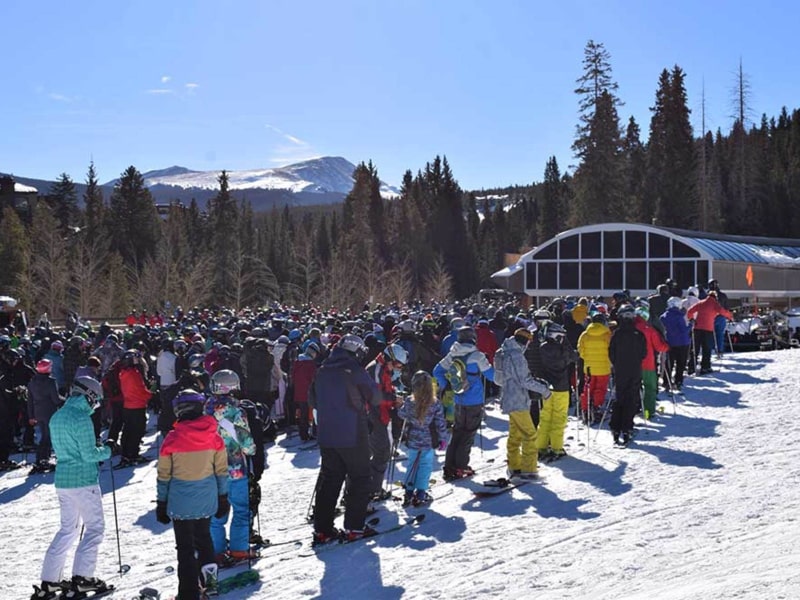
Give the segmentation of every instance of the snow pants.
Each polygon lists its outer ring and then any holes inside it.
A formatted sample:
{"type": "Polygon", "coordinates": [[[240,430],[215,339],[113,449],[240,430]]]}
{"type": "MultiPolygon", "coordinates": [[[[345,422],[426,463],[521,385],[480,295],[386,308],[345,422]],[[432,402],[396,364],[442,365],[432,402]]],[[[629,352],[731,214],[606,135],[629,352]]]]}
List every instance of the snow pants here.
{"type": "Polygon", "coordinates": [[[589,399],[591,399],[591,406],[594,408],[602,407],[605,402],[610,375],[590,375],[588,378],[588,385],[584,385],[583,392],[581,396],[581,411],[586,412],[589,399]]]}
{"type": "Polygon", "coordinates": [[[432,448],[425,448],[421,449],[408,449],[407,456],[407,465],[409,465],[409,471],[405,483],[406,490],[412,491],[427,491],[429,487],[430,479],[433,468],[434,456],[434,452],[432,448]]]}
{"type": "Polygon", "coordinates": [[[389,426],[382,423],[377,411],[372,411],[369,416],[370,424],[369,444],[371,457],[370,464],[370,485],[369,492],[372,494],[382,491],[385,472],[390,459],[392,445],[390,439],[389,426]]]}
{"type": "Polygon", "coordinates": [[[457,469],[463,469],[469,466],[470,451],[474,441],[475,435],[479,428],[483,415],[483,404],[467,406],[456,404],[454,415],[454,424],[450,443],[447,447],[444,470],[453,472],[457,469]]]}
{"type": "Polygon", "coordinates": [[[145,433],[147,420],[145,408],[133,409],[123,408],[123,420],[121,446],[121,454],[124,458],[135,459],[139,456],[140,446],[145,433]]]}
{"type": "Polygon", "coordinates": [[[41,463],[49,461],[52,449],[49,426],[49,418],[38,420],[37,424],[40,434],[40,436],[36,452],[36,461],[41,463]]]}
{"type": "Polygon", "coordinates": [[[672,385],[680,388],[683,384],[685,368],[686,370],[690,346],[675,346],[670,348],[667,366],[672,378],[672,385]]]}
{"type": "Polygon", "coordinates": [[[215,555],[220,554],[227,550],[234,551],[247,551],[249,547],[250,519],[248,477],[243,477],[238,479],[229,479],[228,498],[233,514],[231,518],[229,543],[226,543],[226,536],[225,527],[228,520],[228,513],[221,518],[211,517],[210,530],[215,555]]]}
{"type": "Polygon", "coordinates": [[[524,472],[537,472],[538,466],[537,431],[533,423],[529,410],[522,410],[509,413],[509,435],[507,441],[507,450],[508,468],[512,470],[520,470],[524,472]]]}
{"type": "Polygon", "coordinates": [[[643,389],[644,387],[643,405],[645,413],[643,416],[648,420],[656,411],[656,404],[658,389],[658,375],[656,370],[643,370],[642,375],[643,389]]]}
{"type": "Polygon", "coordinates": [[[564,432],[567,422],[570,395],[569,391],[552,392],[550,397],[543,401],[537,439],[537,450],[544,450],[549,447],[554,451],[559,451],[563,449],[564,432]]]}
{"type": "Polygon", "coordinates": [[[363,530],[369,498],[370,472],[370,456],[368,447],[365,445],[351,448],[320,448],[321,460],[321,468],[316,490],[314,510],[314,525],[315,531],[329,533],[333,531],[336,504],[346,476],[349,481],[345,494],[345,506],[344,525],[345,529],[356,530],[363,530]]]}
{"type": "Polygon", "coordinates": [[[621,377],[617,374],[615,380],[616,399],[614,404],[610,421],[610,429],[614,432],[629,432],[633,430],[633,422],[634,416],[639,408],[641,400],[641,390],[642,380],[641,376],[635,376],[621,377]]]}
{"type": "Polygon", "coordinates": [[[200,567],[214,564],[214,551],[210,533],[210,519],[206,517],[201,519],[179,520],[173,520],[173,525],[176,542],[178,565],[178,599],[183,600],[199,600],[199,587],[200,567]]]}
{"type": "Polygon", "coordinates": [[[702,349],[701,366],[701,370],[710,370],[711,366],[711,354],[713,350],[715,342],[714,339],[714,332],[696,329],[695,334],[702,349]]]}
{"type": "Polygon", "coordinates": [[[105,527],[100,486],[96,484],[78,488],[56,488],[60,509],[60,528],[47,550],[42,568],[41,577],[43,581],[58,582],[66,578],[63,572],[68,553],[79,536],[82,523],[85,527],[84,535],[78,545],[74,555],[72,574],[84,577],[94,577],[99,546],[103,539],[105,527]]]}

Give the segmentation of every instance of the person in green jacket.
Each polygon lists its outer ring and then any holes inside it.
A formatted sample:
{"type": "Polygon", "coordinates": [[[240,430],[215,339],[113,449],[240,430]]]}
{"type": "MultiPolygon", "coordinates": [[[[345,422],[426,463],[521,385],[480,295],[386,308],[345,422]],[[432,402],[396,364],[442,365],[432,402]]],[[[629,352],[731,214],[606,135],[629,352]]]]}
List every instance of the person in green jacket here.
{"type": "Polygon", "coordinates": [[[84,597],[89,592],[102,592],[114,588],[94,576],[99,546],[103,539],[105,527],[100,486],[98,481],[99,463],[111,457],[111,447],[97,446],[91,415],[100,404],[103,396],[101,384],[89,377],[76,377],[64,406],[54,414],[49,423],[52,445],[56,455],[55,485],[60,507],[60,528],[47,550],[42,568],[42,586],[36,586],[32,600],[51,600],[63,592],[65,597],[84,597]],[[71,581],[63,582],[63,572],[67,556],[81,530],[81,523],[84,527],[84,534],[75,551],[71,581]]]}

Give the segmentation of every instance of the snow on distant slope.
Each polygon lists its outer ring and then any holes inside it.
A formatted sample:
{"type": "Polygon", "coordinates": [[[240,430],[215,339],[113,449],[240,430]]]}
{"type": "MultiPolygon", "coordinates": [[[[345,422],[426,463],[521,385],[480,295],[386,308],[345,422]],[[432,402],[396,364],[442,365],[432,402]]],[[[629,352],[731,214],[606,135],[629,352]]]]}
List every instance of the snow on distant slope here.
{"type": "MultiPolygon", "coordinates": [[[[346,194],[351,191],[353,184],[352,174],[356,167],[343,157],[321,157],[278,168],[228,171],[230,190],[262,189],[285,190],[295,193],[325,193],[329,192],[346,194]]],[[[193,171],[180,167],[173,167],[160,171],[154,171],[144,174],[146,186],[158,185],[173,186],[185,188],[218,189],[220,171],[193,171]]],[[[398,195],[397,189],[384,183],[381,190],[384,196],[398,195]]]]}

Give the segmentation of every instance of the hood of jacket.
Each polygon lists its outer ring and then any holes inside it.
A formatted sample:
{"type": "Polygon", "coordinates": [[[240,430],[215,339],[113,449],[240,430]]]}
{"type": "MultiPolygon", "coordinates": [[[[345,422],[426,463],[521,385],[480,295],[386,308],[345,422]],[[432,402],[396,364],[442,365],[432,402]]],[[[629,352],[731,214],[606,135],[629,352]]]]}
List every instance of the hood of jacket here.
{"type": "Polygon", "coordinates": [[[468,355],[478,350],[475,344],[456,341],[453,344],[450,349],[449,354],[456,357],[468,355]]]}
{"type": "Polygon", "coordinates": [[[592,322],[585,330],[585,333],[590,336],[603,336],[608,334],[610,330],[607,326],[600,323],[596,323],[592,322]]]}
{"type": "Polygon", "coordinates": [[[179,421],[174,424],[174,429],[177,432],[192,445],[199,447],[206,443],[210,436],[217,433],[218,425],[216,419],[208,415],[204,415],[194,419],[179,421]]]}

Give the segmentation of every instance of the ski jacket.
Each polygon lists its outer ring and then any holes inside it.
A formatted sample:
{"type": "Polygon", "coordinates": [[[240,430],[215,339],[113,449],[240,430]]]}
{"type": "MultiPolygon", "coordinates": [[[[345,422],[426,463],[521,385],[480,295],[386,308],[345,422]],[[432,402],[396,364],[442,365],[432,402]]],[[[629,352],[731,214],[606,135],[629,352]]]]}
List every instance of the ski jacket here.
{"type": "Polygon", "coordinates": [[[682,310],[678,308],[670,308],[659,317],[665,329],[666,340],[670,347],[690,346],[690,328],[682,310]]]}
{"type": "Polygon", "coordinates": [[[319,368],[311,385],[308,398],[309,406],[317,410],[318,440],[321,448],[346,448],[367,447],[369,434],[368,425],[368,407],[378,407],[381,400],[380,392],[377,386],[352,354],[337,346],[333,348],[330,355],[319,368]]]}
{"type": "Polygon", "coordinates": [[[56,411],[61,404],[61,399],[59,395],[55,379],[48,374],[40,373],[36,373],[27,385],[28,393],[28,418],[40,421],[48,421],[56,411]]]}
{"type": "Polygon", "coordinates": [[[318,368],[316,361],[305,354],[301,354],[292,365],[291,378],[293,383],[294,395],[294,403],[304,403],[308,402],[308,392],[318,368]]]}
{"type": "Polygon", "coordinates": [[[259,339],[249,347],[245,348],[241,358],[242,371],[246,380],[246,389],[251,392],[254,391],[259,392],[270,391],[271,388],[272,370],[274,359],[265,340],[259,339]]]}
{"type": "Polygon", "coordinates": [[[416,406],[413,396],[406,399],[398,411],[398,416],[406,421],[407,443],[407,448],[418,450],[424,450],[432,448],[432,436],[431,432],[432,426],[436,428],[439,440],[447,440],[447,428],[442,404],[436,399],[421,419],[416,418],[416,406]]]}
{"type": "Polygon", "coordinates": [[[529,391],[535,392],[547,398],[551,395],[547,384],[534,378],[529,371],[527,362],[523,353],[523,347],[513,338],[507,338],[495,355],[494,371],[494,383],[501,386],[500,395],[501,409],[504,414],[530,409],[530,398],[529,391]]]}
{"type": "Polygon", "coordinates": [[[613,333],[609,346],[609,357],[613,366],[616,381],[630,381],[642,378],[642,362],[647,354],[647,342],[643,333],[637,329],[635,325],[628,320],[621,320],[613,333]]]}
{"type": "Polygon", "coordinates": [[[157,468],[157,501],[167,501],[167,510],[170,518],[180,520],[199,519],[209,517],[217,511],[218,496],[227,494],[228,482],[227,455],[224,442],[217,431],[217,421],[212,417],[204,415],[196,419],[177,422],[167,435],[160,449],[157,468]]]}
{"type": "Polygon", "coordinates": [[[446,356],[449,352],[452,347],[457,341],[457,331],[452,331],[442,339],[440,353],[442,356],[446,356]]]}
{"type": "Polygon", "coordinates": [[[496,337],[493,331],[490,329],[488,324],[479,323],[476,327],[477,341],[476,345],[477,349],[485,355],[490,364],[494,365],[494,356],[499,347],[496,337]]]}
{"type": "Polygon", "coordinates": [[[481,405],[484,401],[484,389],[482,377],[494,381],[494,370],[485,355],[478,350],[474,344],[456,341],[452,346],[449,353],[440,360],[434,368],[433,375],[437,382],[440,390],[444,389],[447,384],[446,374],[455,359],[460,359],[465,362],[467,378],[469,385],[465,392],[454,394],[454,403],[465,406],[481,405]]]}
{"type": "Polygon", "coordinates": [[[367,365],[366,371],[378,387],[381,394],[381,400],[377,417],[383,425],[388,425],[391,419],[391,411],[394,406],[396,398],[396,392],[393,380],[394,373],[386,367],[384,355],[380,354],[374,361],[367,365]]]}
{"type": "Polygon", "coordinates": [[[649,303],[649,324],[658,330],[662,335],[664,334],[663,327],[659,317],[667,310],[667,302],[669,298],[669,293],[665,294],[656,294],[649,297],[647,299],[649,303]]]}
{"type": "Polygon", "coordinates": [[[731,320],[734,318],[731,312],[723,308],[713,296],[707,296],[706,298],[698,302],[687,310],[687,318],[695,320],[695,328],[698,330],[714,332],[714,320],[717,315],[721,315],[731,320]]]}
{"type": "Polygon", "coordinates": [[[246,414],[236,403],[235,399],[229,396],[212,396],[208,401],[208,409],[217,421],[219,435],[224,443],[227,454],[227,471],[229,479],[241,479],[247,477],[248,470],[247,457],[255,454],[256,450],[246,414]]]}
{"type": "Polygon", "coordinates": [[[146,386],[144,379],[138,367],[134,366],[124,367],[119,371],[119,379],[123,400],[123,407],[127,409],[142,409],[146,408],[152,394],[146,386]]]}
{"type": "Polygon", "coordinates": [[[605,325],[601,323],[591,323],[581,335],[578,341],[578,352],[584,363],[584,372],[593,376],[605,376],[610,374],[611,370],[611,364],[608,352],[611,336],[610,329],[605,325]]]}
{"type": "Polygon", "coordinates": [[[75,395],[68,397],[64,406],[53,415],[49,422],[51,439],[57,460],[55,475],[55,488],[77,488],[98,484],[98,463],[111,458],[111,448],[104,446],[97,446],[93,423],[91,417],[93,412],[84,395],[75,395]]]}
{"type": "Polygon", "coordinates": [[[669,352],[669,346],[664,340],[660,332],[651,326],[649,322],[638,316],[635,319],[635,326],[644,336],[646,340],[646,354],[642,361],[642,371],[652,371],[656,370],[656,361],[655,352],[669,352]]]}
{"type": "Polygon", "coordinates": [[[562,316],[563,324],[566,330],[566,338],[572,348],[577,350],[577,346],[580,336],[584,331],[584,326],[580,323],[575,322],[571,311],[563,311],[562,316]]]}
{"type": "Polygon", "coordinates": [[[49,350],[42,358],[50,360],[52,364],[51,369],[51,375],[55,380],[59,389],[64,388],[66,384],[63,362],[63,355],[53,350],[49,350]]]}
{"type": "Polygon", "coordinates": [[[76,375],[76,371],[81,365],[84,359],[84,354],[80,346],[71,343],[64,352],[63,357],[64,383],[67,387],[71,385],[76,375]]]}
{"type": "Polygon", "coordinates": [[[543,369],[543,377],[551,386],[554,391],[558,392],[569,391],[570,387],[570,365],[578,360],[577,352],[572,348],[566,340],[562,343],[549,339],[540,344],[540,351],[543,369]]]}
{"type": "Polygon", "coordinates": [[[176,355],[170,351],[164,350],[159,353],[156,364],[156,371],[159,378],[159,384],[162,389],[172,386],[177,382],[176,365],[176,355]]]}
{"type": "Polygon", "coordinates": [[[589,309],[587,304],[578,303],[571,310],[571,314],[574,322],[582,326],[588,317],[589,309]]]}

